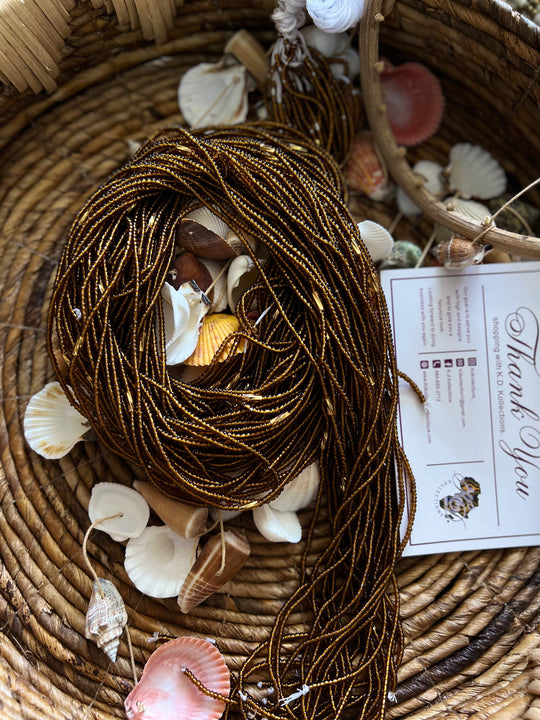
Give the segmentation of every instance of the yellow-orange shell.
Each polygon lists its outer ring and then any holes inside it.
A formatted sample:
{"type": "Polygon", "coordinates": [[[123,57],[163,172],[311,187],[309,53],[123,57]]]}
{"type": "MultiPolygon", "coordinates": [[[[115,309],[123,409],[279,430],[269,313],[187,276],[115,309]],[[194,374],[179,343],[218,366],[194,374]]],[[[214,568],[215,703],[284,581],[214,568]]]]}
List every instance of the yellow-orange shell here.
{"type": "Polygon", "coordinates": [[[350,158],[345,171],[346,178],[349,189],[359,191],[376,201],[383,200],[388,192],[388,173],[381,160],[375,146],[371,133],[367,130],[356,134],[350,158]]]}
{"type": "MultiPolygon", "coordinates": [[[[202,323],[196,348],[192,355],[185,362],[186,365],[198,366],[205,366],[210,364],[219,350],[219,354],[216,358],[217,362],[223,362],[230,356],[233,351],[232,338],[231,342],[227,342],[219,349],[227,338],[239,329],[239,322],[236,316],[224,313],[212,313],[204,317],[202,323]]],[[[245,342],[241,342],[236,346],[235,353],[242,352],[245,342]]]]}

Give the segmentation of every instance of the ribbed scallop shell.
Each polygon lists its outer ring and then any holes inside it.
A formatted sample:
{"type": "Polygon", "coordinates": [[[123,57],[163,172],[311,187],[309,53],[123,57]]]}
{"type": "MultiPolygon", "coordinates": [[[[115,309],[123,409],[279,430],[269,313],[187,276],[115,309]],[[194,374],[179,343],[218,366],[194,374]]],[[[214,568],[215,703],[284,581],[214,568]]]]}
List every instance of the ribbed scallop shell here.
{"type": "Polygon", "coordinates": [[[361,192],[376,201],[382,201],[389,195],[388,173],[376,149],[371,133],[367,130],[357,134],[345,172],[347,183],[350,189],[361,192]]]}
{"type": "Polygon", "coordinates": [[[191,128],[201,128],[213,125],[231,125],[242,122],[247,118],[248,107],[246,78],[246,68],[238,64],[227,67],[222,64],[201,63],[191,68],[183,74],[178,89],[178,104],[184,118],[191,128]]]}
{"type": "Polygon", "coordinates": [[[451,148],[449,156],[450,162],[446,169],[451,190],[458,191],[463,198],[468,199],[473,197],[481,199],[489,199],[499,196],[505,191],[507,182],[506,173],[498,162],[485,150],[481,147],[470,143],[458,143],[451,148]]]}
{"type": "Polygon", "coordinates": [[[288,483],[278,497],[268,503],[274,510],[295,512],[308,506],[314,499],[317,494],[320,482],[320,471],[318,461],[315,461],[305,468],[292,480],[288,483]]]}
{"type": "Polygon", "coordinates": [[[94,582],[85,621],[85,637],[94,641],[98,647],[104,651],[112,662],[116,661],[117,653],[121,636],[128,619],[124,603],[114,584],[107,580],[102,579],[94,582]]]}
{"type": "Polygon", "coordinates": [[[244,565],[250,554],[250,546],[244,533],[237,530],[228,530],[223,533],[223,537],[219,534],[213,536],[207,541],[183,584],[178,596],[178,603],[182,612],[187,613],[199,605],[206,599],[226,584],[244,565]],[[222,542],[224,547],[224,566],[222,567],[222,542]]]}
{"type": "Polygon", "coordinates": [[[148,523],[150,511],[148,504],[142,496],[133,489],[118,483],[103,482],[95,484],[92,489],[88,509],[88,514],[91,522],[110,517],[110,519],[96,525],[96,529],[108,533],[113,540],[120,542],[139,535],[144,529],[148,523]],[[122,517],[111,517],[120,513],[122,517]]]}
{"type": "Polygon", "coordinates": [[[407,62],[395,67],[385,60],[385,68],[380,77],[381,88],[384,98],[388,120],[397,143],[409,146],[416,145],[424,141],[436,132],[442,119],[444,108],[444,99],[439,81],[429,69],[420,63],[407,62]]]}
{"type": "Polygon", "coordinates": [[[258,507],[253,510],[253,516],[254,522],[259,532],[268,540],[272,542],[283,542],[296,543],[301,540],[302,530],[299,520],[295,512],[275,510],[269,504],[265,504],[258,507]]]}
{"type": "Polygon", "coordinates": [[[160,598],[167,598],[177,596],[182,585],[195,560],[198,539],[183,538],[164,524],[163,526],[149,526],[136,538],[130,539],[126,546],[124,565],[127,574],[132,582],[139,591],[151,597],[160,598]]]}
{"type": "Polygon", "coordinates": [[[31,398],[26,408],[23,423],[24,435],[29,445],[35,452],[48,459],[56,459],[65,456],[90,428],[88,421],[71,405],[59,382],[51,382],[31,398]]]}
{"type": "Polygon", "coordinates": [[[205,639],[192,637],[180,637],[169,641],[154,651],[146,663],[140,681],[129,694],[124,703],[128,720],[218,720],[225,709],[225,703],[230,691],[230,675],[226,662],[217,648],[205,639]],[[189,670],[196,679],[205,687],[223,697],[223,701],[210,697],[195,689],[193,683],[183,672],[184,668],[189,670]]]}
{"type": "MultiPolygon", "coordinates": [[[[192,355],[184,361],[186,365],[205,366],[210,364],[224,341],[233,333],[238,330],[239,322],[235,316],[223,313],[213,313],[203,318],[202,324],[197,345],[192,355]]],[[[223,362],[228,358],[232,350],[232,344],[229,342],[224,345],[216,358],[217,362],[223,362]]],[[[236,348],[235,353],[241,352],[243,348],[243,344],[241,341],[236,348]]]]}
{"type": "MultiPolygon", "coordinates": [[[[440,199],[445,191],[445,187],[443,172],[443,167],[438,163],[428,160],[420,160],[412,168],[413,172],[423,180],[423,187],[435,197],[440,199]]],[[[409,217],[421,214],[421,208],[416,205],[409,197],[401,187],[398,187],[396,193],[396,203],[400,211],[404,216],[409,217]]]]}
{"type": "Polygon", "coordinates": [[[394,244],[394,240],[391,234],[381,225],[372,221],[366,220],[358,223],[358,228],[360,232],[361,238],[367,248],[373,262],[377,262],[387,257],[390,253],[394,244]]]}

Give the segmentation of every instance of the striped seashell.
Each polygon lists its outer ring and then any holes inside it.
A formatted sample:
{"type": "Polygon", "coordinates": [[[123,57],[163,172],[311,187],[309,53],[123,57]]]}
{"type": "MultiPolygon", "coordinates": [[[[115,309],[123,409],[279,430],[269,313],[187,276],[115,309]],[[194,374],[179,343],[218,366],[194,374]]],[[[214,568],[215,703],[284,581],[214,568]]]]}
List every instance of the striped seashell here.
{"type": "Polygon", "coordinates": [[[456,236],[448,240],[443,242],[438,245],[436,249],[437,258],[442,265],[447,268],[462,268],[481,263],[485,255],[491,248],[491,246],[483,244],[476,243],[461,237],[456,236]]]}
{"type": "Polygon", "coordinates": [[[219,534],[213,536],[208,540],[186,578],[180,590],[178,597],[178,604],[182,612],[187,613],[225,585],[244,565],[250,554],[250,545],[244,533],[238,530],[228,530],[223,533],[223,537],[219,534]],[[223,551],[224,553],[224,567],[222,568],[223,551]]]}
{"type": "Polygon", "coordinates": [[[123,600],[114,584],[107,580],[102,579],[95,581],[90,599],[85,622],[85,637],[94,641],[99,648],[103,650],[112,662],[116,661],[117,653],[123,629],[127,623],[128,617],[123,600]]]}
{"type": "MultiPolygon", "coordinates": [[[[239,329],[239,322],[236,316],[223,313],[213,313],[204,317],[199,335],[197,345],[192,355],[185,360],[185,365],[204,366],[209,365],[215,357],[217,362],[224,362],[230,355],[232,351],[232,342],[226,342],[227,338],[239,329]]],[[[241,341],[236,347],[234,354],[241,352],[245,344],[241,341]]]]}
{"type": "Polygon", "coordinates": [[[387,171],[375,146],[372,135],[369,131],[364,131],[357,134],[345,172],[346,179],[349,189],[358,191],[376,201],[383,201],[391,191],[387,171]]]}

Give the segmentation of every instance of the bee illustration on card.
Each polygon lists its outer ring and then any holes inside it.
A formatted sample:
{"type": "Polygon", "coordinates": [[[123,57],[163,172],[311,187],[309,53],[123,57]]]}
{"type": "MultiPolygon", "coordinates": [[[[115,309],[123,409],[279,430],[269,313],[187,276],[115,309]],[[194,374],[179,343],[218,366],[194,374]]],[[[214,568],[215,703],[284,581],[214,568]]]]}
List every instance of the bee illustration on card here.
{"type": "Polygon", "coordinates": [[[465,477],[458,473],[454,473],[453,480],[457,491],[452,495],[447,495],[439,500],[439,504],[444,513],[444,517],[449,521],[463,522],[469,517],[469,513],[479,505],[479,498],[481,491],[480,483],[472,477],[465,477]]]}

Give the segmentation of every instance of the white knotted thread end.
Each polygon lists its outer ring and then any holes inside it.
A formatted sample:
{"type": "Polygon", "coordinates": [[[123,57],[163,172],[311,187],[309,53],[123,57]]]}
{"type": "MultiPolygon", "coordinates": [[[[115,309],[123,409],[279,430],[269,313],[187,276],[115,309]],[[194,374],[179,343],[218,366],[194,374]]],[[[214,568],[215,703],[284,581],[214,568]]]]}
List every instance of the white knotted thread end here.
{"type": "Polygon", "coordinates": [[[305,8],[306,4],[305,0],[278,0],[278,7],[272,12],[272,18],[279,33],[285,38],[289,40],[293,40],[297,37],[299,29],[305,24],[305,8]]]}
{"type": "Polygon", "coordinates": [[[356,26],[362,16],[364,8],[364,0],[307,0],[306,4],[306,8],[313,21],[314,24],[322,30],[329,33],[340,33],[356,26]]]}
{"type": "Polygon", "coordinates": [[[281,699],[279,705],[287,705],[291,702],[305,695],[309,692],[310,688],[307,684],[303,684],[301,689],[298,690],[286,697],[281,699]]]}

